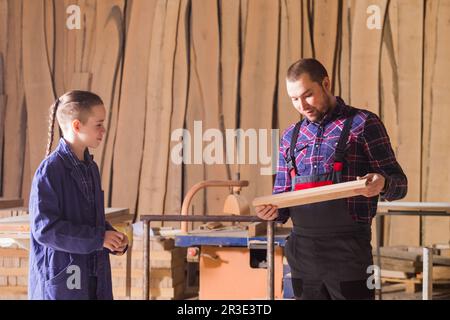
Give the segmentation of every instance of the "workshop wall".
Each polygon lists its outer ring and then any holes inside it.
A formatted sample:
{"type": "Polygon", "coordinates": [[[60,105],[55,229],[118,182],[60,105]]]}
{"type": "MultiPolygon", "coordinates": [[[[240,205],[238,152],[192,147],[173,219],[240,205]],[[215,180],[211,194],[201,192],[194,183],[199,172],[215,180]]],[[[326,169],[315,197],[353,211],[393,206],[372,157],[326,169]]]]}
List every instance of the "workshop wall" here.
{"type": "MultiPolygon", "coordinates": [[[[272,176],[260,174],[261,165],[212,164],[174,164],[169,156],[179,141],[171,141],[171,132],[184,127],[193,135],[196,121],[202,121],[202,129],[284,129],[299,118],[286,95],[284,78],[288,65],[302,57],[315,57],[322,61],[330,73],[335,93],[354,106],[368,109],[379,114],[388,129],[395,152],[409,179],[408,201],[448,201],[450,190],[450,132],[448,128],[450,93],[447,80],[450,72],[450,0],[442,0],[107,0],[0,0],[0,127],[1,195],[5,197],[23,197],[27,202],[32,176],[45,154],[49,107],[58,96],[71,89],[92,90],[101,96],[109,113],[106,125],[108,132],[104,143],[93,152],[101,171],[107,206],[128,207],[135,213],[179,213],[184,193],[194,184],[202,180],[233,179],[238,171],[242,180],[250,180],[250,186],[241,192],[249,200],[271,192],[272,176]],[[67,9],[74,4],[79,6],[81,18],[80,29],[68,28],[73,12],[67,9]]],[[[391,244],[417,245],[419,241],[419,217],[392,217],[386,222],[385,241],[391,244]]],[[[197,195],[193,202],[195,214],[220,212],[228,189],[213,188],[197,195]]],[[[426,243],[449,242],[450,225],[448,218],[425,218],[422,223],[426,243]]]]}

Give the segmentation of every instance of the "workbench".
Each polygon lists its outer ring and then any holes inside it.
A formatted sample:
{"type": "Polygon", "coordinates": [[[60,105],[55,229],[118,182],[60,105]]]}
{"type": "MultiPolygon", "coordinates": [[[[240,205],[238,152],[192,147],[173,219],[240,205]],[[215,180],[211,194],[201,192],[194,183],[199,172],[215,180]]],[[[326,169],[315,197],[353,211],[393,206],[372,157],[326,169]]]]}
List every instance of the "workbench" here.
{"type": "MultiPolygon", "coordinates": [[[[266,299],[267,294],[265,261],[266,257],[266,236],[248,237],[246,229],[231,226],[224,230],[193,230],[186,234],[176,235],[174,244],[178,247],[200,247],[199,268],[199,300],[218,299],[266,299]]],[[[276,299],[291,298],[291,284],[288,265],[284,260],[283,249],[290,232],[288,228],[275,228],[274,240],[275,248],[274,265],[275,277],[274,293],[276,299]]]]}

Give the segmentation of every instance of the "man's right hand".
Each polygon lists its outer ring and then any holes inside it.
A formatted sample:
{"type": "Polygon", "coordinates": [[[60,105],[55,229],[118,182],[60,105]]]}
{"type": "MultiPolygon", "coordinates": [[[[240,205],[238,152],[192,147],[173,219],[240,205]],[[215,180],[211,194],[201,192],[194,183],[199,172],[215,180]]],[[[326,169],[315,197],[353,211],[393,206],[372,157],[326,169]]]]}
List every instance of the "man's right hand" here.
{"type": "Polygon", "coordinates": [[[262,205],[255,207],[255,209],[256,213],[259,218],[265,220],[275,220],[278,216],[278,207],[273,205],[262,205]]]}
{"type": "Polygon", "coordinates": [[[116,231],[111,231],[109,230],[105,232],[105,235],[104,242],[103,246],[113,252],[115,251],[119,251],[122,246],[122,242],[124,238],[124,234],[116,231]]]}

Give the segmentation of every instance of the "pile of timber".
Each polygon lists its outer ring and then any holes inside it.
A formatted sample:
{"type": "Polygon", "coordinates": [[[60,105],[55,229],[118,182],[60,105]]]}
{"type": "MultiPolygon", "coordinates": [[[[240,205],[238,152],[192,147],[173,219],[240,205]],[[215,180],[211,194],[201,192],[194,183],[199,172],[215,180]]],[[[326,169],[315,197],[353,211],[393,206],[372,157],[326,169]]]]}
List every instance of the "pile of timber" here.
{"type": "Polygon", "coordinates": [[[23,206],[23,200],[21,199],[9,198],[0,198],[0,218],[3,218],[17,216],[28,214],[28,209],[24,207],[23,206]]]}
{"type": "Polygon", "coordinates": [[[28,251],[14,244],[7,247],[0,247],[0,300],[18,300],[27,299],[28,271],[28,251]]]}
{"type": "MultiPolygon", "coordinates": [[[[184,298],[185,284],[186,260],[186,248],[175,248],[173,238],[167,237],[156,236],[150,238],[150,299],[159,299],[163,300],[180,299],[184,298]]],[[[144,274],[143,269],[143,241],[142,237],[135,234],[133,240],[130,256],[111,256],[111,264],[113,280],[113,291],[115,299],[143,299],[143,293],[144,274]],[[129,276],[127,282],[127,271],[129,276]]]]}
{"type": "MultiPolygon", "coordinates": [[[[422,247],[395,246],[396,247],[384,247],[380,248],[381,266],[381,277],[382,283],[390,284],[394,283],[399,284],[403,284],[404,288],[407,293],[414,293],[421,290],[423,276],[422,271],[423,266],[422,253],[422,247]]],[[[433,284],[450,284],[450,249],[436,249],[433,258],[433,284]]],[[[374,264],[378,263],[376,250],[374,253],[374,264]]]]}
{"type": "MultiPolygon", "coordinates": [[[[8,240],[4,240],[0,239],[0,300],[5,300],[12,299],[16,300],[23,299],[27,299],[28,271],[28,251],[19,246],[18,244],[8,240]]],[[[5,198],[0,198],[0,218],[6,218],[20,216],[28,214],[27,208],[23,208],[23,199],[5,198]]]]}

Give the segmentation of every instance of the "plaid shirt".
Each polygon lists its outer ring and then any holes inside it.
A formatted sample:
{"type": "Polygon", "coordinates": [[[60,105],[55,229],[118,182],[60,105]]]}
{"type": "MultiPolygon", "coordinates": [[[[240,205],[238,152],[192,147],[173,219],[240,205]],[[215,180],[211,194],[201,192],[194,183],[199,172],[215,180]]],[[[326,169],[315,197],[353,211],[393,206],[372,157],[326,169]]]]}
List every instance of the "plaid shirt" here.
{"type": "Polygon", "coordinates": [[[94,189],[94,185],[92,173],[93,168],[94,164],[93,160],[93,156],[89,154],[87,148],[84,155],[86,161],[80,161],[63,138],[61,138],[60,142],[64,151],[64,152],[71,163],[74,167],[78,178],[80,180],[83,187],[83,194],[87,199],[91,207],[95,206],[94,189]]]}
{"type": "MultiPolygon", "coordinates": [[[[369,173],[377,173],[383,175],[386,179],[386,187],[380,198],[384,200],[391,201],[403,198],[407,192],[407,178],[394,155],[386,129],[377,115],[369,111],[353,108],[356,110],[345,152],[345,163],[342,175],[343,182],[356,180],[356,176],[363,176],[369,173]]],[[[337,101],[336,107],[324,117],[321,123],[315,123],[305,119],[301,127],[297,141],[295,153],[298,171],[301,176],[324,174],[331,171],[333,167],[335,147],[338,141],[345,121],[352,107],[346,105],[340,97],[336,97],[337,101]]],[[[273,190],[274,194],[291,191],[291,179],[286,160],[289,156],[290,143],[295,123],[285,130],[280,141],[279,158],[276,177],[273,190]]],[[[361,196],[347,198],[348,209],[354,221],[370,223],[376,213],[379,196],[369,198],[361,196]]],[[[287,222],[289,215],[288,208],[279,209],[279,221],[287,222]]]]}

